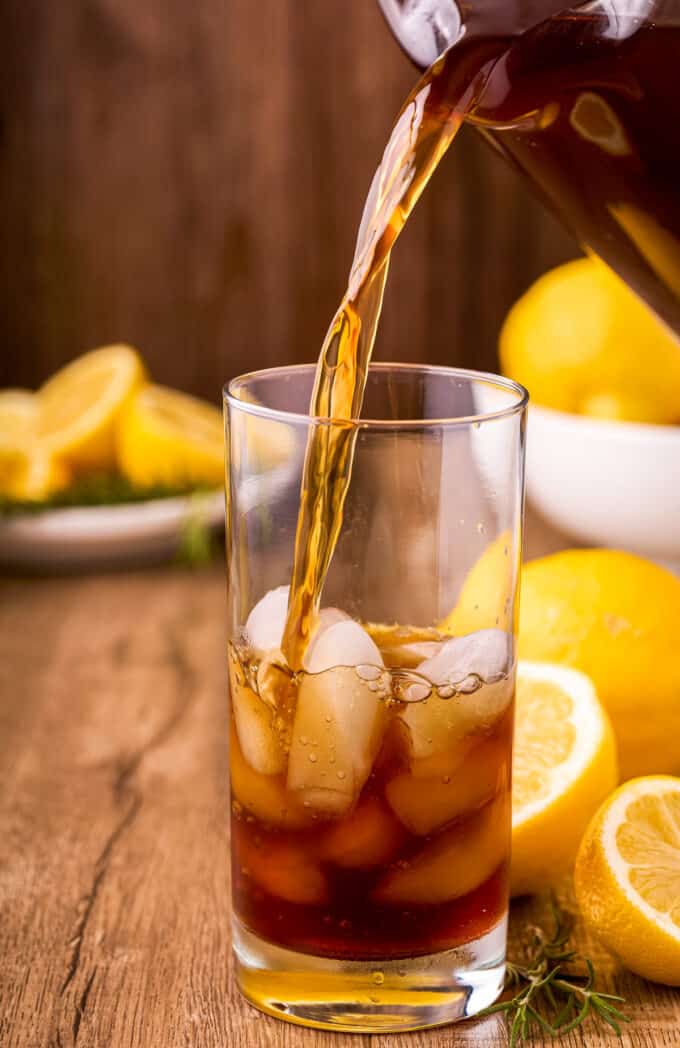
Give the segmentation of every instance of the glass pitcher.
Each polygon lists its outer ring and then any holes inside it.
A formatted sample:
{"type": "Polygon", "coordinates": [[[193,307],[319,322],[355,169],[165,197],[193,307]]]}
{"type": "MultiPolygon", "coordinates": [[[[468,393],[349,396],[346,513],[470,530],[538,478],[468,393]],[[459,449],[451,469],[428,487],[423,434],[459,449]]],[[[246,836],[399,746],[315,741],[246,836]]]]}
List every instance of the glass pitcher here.
{"type": "Polygon", "coordinates": [[[446,62],[460,62],[475,49],[492,47],[494,66],[481,96],[466,119],[526,177],[584,248],[600,255],[680,336],[680,92],[677,79],[680,62],[680,0],[595,0],[569,8],[552,0],[378,0],[388,22],[407,54],[421,67],[429,66],[446,51],[446,62]]]}

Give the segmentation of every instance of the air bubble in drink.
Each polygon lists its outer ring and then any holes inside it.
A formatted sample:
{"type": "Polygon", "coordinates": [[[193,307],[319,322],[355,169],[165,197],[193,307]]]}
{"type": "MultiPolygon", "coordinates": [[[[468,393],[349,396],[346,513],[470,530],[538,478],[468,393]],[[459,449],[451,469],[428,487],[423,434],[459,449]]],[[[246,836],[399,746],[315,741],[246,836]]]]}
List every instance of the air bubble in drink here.
{"type": "Polygon", "coordinates": [[[355,667],[355,672],[360,679],[366,682],[373,682],[379,679],[383,673],[382,668],[377,666],[368,664],[369,665],[359,665],[355,667]]]}
{"type": "Polygon", "coordinates": [[[417,703],[424,702],[430,696],[432,689],[425,681],[411,683],[407,688],[403,689],[401,696],[406,703],[417,703]]]}

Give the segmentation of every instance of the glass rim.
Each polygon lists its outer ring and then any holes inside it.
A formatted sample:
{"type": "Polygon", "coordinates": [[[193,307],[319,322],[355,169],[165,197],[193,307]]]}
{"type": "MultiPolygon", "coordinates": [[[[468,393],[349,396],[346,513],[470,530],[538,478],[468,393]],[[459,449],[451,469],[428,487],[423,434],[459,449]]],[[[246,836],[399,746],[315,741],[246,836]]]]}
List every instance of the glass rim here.
{"type": "Polygon", "coordinates": [[[223,387],[223,399],[229,406],[248,414],[272,421],[313,425],[332,425],[341,422],[361,428],[414,428],[466,426],[503,419],[522,414],[529,403],[529,394],[526,388],[514,380],[494,373],[465,368],[440,365],[380,361],[369,364],[369,372],[382,371],[402,371],[465,378],[475,384],[503,389],[517,398],[514,402],[499,410],[452,417],[413,419],[374,419],[361,417],[349,420],[340,420],[273,408],[261,404],[239,399],[237,391],[246,387],[253,380],[269,376],[314,372],[317,363],[305,363],[279,366],[247,372],[232,379],[223,387]]]}

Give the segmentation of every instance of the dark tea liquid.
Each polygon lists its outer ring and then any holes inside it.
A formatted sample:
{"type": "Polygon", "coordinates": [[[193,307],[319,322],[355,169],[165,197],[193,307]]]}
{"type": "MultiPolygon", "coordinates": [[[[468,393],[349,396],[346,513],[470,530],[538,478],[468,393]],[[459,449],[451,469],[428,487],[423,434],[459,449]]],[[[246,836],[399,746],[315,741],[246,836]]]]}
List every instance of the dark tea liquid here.
{"type": "MultiPolygon", "coordinates": [[[[583,245],[603,258],[680,337],[680,93],[677,76],[680,59],[680,2],[589,4],[541,24],[505,49],[484,91],[466,118],[484,130],[490,141],[538,188],[551,208],[583,245]]],[[[455,62],[455,46],[447,59],[455,62]]],[[[462,50],[476,45],[462,42],[462,50]]]]}
{"type": "MultiPolygon", "coordinates": [[[[513,685],[509,675],[490,684],[480,679],[467,694],[433,685],[427,697],[415,699],[408,710],[400,698],[409,687],[423,688],[423,675],[410,677],[393,652],[379,649],[385,668],[343,666],[344,654],[339,652],[338,665],[318,674],[299,673],[289,678],[291,718],[280,707],[265,729],[251,717],[263,700],[261,663],[245,643],[230,649],[233,900],[240,923],[266,940],[314,956],[361,960],[415,957],[444,951],[478,940],[500,924],[507,908],[513,703],[513,685]],[[361,736],[366,722],[356,703],[370,709],[380,741],[366,756],[361,736]],[[349,735],[334,713],[339,688],[355,727],[349,735]]],[[[400,631],[408,643],[408,629],[400,631]]]]}

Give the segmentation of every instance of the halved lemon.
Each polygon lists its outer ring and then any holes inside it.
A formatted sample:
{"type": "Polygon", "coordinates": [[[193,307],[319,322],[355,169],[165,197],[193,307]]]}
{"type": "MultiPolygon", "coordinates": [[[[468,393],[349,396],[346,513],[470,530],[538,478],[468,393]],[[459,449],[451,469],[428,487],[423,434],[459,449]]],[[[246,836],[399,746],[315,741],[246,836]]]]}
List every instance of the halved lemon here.
{"type": "Polygon", "coordinates": [[[113,345],[88,352],[64,367],[45,383],[38,392],[39,408],[36,436],[50,454],[74,467],[107,470],[115,466],[115,436],[118,419],[125,404],[144,378],[145,372],[141,358],[133,348],[125,345],[113,345]]]}
{"type": "Polygon", "coordinates": [[[0,439],[10,440],[29,436],[35,431],[38,415],[38,399],[35,394],[28,390],[13,388],[0,390],[0,439]]]}
{"type": "Polygon", "coordinates": [[[204,484],[217,487],[224,485],[224,435],[221,411],[212,405],[185,394],[157,385],[146,385],[132,397],[121,419],[118,435],[118,460],[121,471],[133,482],[141,485],[162,484],[177,486],[204,484]]]}
{"type": "Polygon", "coordinates": [[[547,663],[520,662],[518,675],[515,741],[513,764],[513,814],[511,888],[514,895],[541,891],[553,886],[571,870],[581,838],[590,818],[602,801],[616,786],[618,775],[615,740],[610,722],[599,702],[592,681],[582,673],[547,663]]]}
{"type": "Polygon", "coordinates": [[[668,776],[648,776],[626,782],[604,803],[590,823],[579,850],[575,870],[576,896],[585,921],[611,951],[631,970],[645,978],[680,987],[680,778],[668,776]]]}

